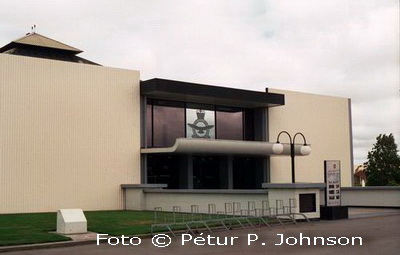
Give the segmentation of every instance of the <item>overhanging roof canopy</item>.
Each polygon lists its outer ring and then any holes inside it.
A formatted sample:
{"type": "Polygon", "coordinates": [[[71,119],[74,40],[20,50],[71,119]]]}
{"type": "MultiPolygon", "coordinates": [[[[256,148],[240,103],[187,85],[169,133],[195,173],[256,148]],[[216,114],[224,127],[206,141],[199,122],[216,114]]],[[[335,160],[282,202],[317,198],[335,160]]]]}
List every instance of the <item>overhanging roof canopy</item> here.
{"type": "MultiPolygon", "coordinates": [[[[189,153],[204,154],[237,155],[256,156],[284,155],[285,156],[290,155],[290,144],[283,144],[283,151],[276,152],[274,148],[275,143],[252,141],[229,140],[215,139],[178,138],[172,147],[160,148],[149,148],[141,149],[141,153],[145,154],[158,153],[166,153],[189,154],[189,153]]],[[[306,156],[301,153],[302,144],[295,144],[295,156],[306,156]]]]}
{"type": "Polygon", "coordinates": [[[246,90],[199,84],[178,81],[155,78],[145,81],[141,81],[141,94],[151,98],[188,102],[208,104],[236,107],[250,108],[265,107],[270,107],[284,105],[284,95],[275,93],[261,92],[246,90]]]}

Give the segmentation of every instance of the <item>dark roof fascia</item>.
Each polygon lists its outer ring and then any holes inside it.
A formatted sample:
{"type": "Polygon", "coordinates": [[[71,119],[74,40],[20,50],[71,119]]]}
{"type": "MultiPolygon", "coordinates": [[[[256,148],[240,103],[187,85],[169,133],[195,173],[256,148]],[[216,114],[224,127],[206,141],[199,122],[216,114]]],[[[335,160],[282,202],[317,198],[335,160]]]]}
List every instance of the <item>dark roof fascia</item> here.
{"type": "Polygon", "coordinates": [[[44,49],[54,51],[64,52],[72,55],[76,55],[83,52],[84,51],[75,51],[63,49],[56,48],[43,46],[34,45],[21,43],[15,42],[13,41],[6,45],[1,48],[0,49],[0,53],[2,53],[8,50],[15,48],[21,48],[44,49]]]}
{"type": "Polygon", "coordinates": [[[0,53],[2,53],[8,50],[18,47],[18,45],[21,45],[14,42],[10,42],[10,43],[0,48],[0,53]]]}
{"type": "Polygon", "coordinates": [[[181,101],[188,102],[210,104],[248,108],[269,107],[285,105],[284,94],[261,92],[239,89],[216,86],[192,83],[179,81],[155,78],[141,82],[141,94],[150,98],[159,99],[181,101]]]}
{"type": "Polygon", "coordinates": [[[95,62],[86,59],[79,56],[76,56],[77,52],[59,49],[55,48],[45,47],[33,45],[18,44],[13,42],[0,49],[0,54],[5,53],[3,54],[21,55],[19,56],[32,57],[46,59],[63,61],[75,63],[79,63],[95,65],[102,66],[95,62]],[[34,52],[36,51],[38,52],[42,51],[52,53],[60,57],[54,57],[43,55],[29,54],[29,50],[34,52]],[[13,49],[22,50],[27,50],[28,52],[24,52],[23,54],[19,53],[9,53],[8,51],[13,49]],[[68,57],[65,59],[62,57],[63,55],[68,57]],[[10,46],[7,49],[6,46],[10,46]]]}

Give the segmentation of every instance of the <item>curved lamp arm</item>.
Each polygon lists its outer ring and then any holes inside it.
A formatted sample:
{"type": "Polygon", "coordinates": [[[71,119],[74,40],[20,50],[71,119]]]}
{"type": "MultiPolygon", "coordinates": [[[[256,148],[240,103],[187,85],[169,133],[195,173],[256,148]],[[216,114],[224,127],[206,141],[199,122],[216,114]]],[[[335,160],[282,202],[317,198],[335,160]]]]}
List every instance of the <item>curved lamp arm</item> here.
{"type": "Polygon", "coordinates": [[[279,144],[280,143],[279,140],[280,135],[283,133],[287,134],[288,138],[289,136],[290,144],[292,144],[292,138],[290,134],[286,131],[282,131],[278,134],[277,138],[277,142],[275,143],[279,144]]]}
{"type": "Polygon", "coordinates": [[[286,131],[282,131],[278,134],[277,138],[277,142],[274,144],[273,145],[272,150],[274,154],[278,154],[278,155],[282,153],[284,149],[283,145],[279,142],[280,135],[284,133],[285,134],[289,137],[290,143],[291,145],[292,143],[292,138],[288,132],[286,131]]]}
{"type": "Polygon", "coordinates": [[[297,135],[301,135],[303,138],[304,145],[300,148],[300,153],[303,155],[309,155],[311,152],[311,147],[308,145],[307,144],[306,139],[304,135],[301,133],[299,132],[295,134],[293,140],[293,144],[295,141],[295,139],[297,135]]]}
{"type": "Polygon", "coordinates": [[[297,135],[301,135],[303,137],[303,141],[305,146],[307,145],[306,139],[304,135],[301,133],[299,132],[295,134],[293,138],[293,144],[295,141],[295,139],[297,135]]]}

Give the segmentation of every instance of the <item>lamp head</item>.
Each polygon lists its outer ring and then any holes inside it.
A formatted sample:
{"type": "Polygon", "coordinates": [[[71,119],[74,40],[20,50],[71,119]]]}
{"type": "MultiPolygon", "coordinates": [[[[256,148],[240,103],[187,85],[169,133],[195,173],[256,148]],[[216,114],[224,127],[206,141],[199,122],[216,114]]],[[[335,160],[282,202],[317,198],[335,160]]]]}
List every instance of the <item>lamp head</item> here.
{"type": "Polygon", "coordinates": [[[283,145],[278,142],[274,144],[273,143],[272,150],[273,154],[278,154],[278,155],[282,153],[284,149],[283,145]]]}
{"type": "Polygon", "coordinates": [[[305,156],[310,154],[311,152],[311,147],[305,144],[306,145],[303,145],[300,149],[300,151],[301,155],[305,156]]]}

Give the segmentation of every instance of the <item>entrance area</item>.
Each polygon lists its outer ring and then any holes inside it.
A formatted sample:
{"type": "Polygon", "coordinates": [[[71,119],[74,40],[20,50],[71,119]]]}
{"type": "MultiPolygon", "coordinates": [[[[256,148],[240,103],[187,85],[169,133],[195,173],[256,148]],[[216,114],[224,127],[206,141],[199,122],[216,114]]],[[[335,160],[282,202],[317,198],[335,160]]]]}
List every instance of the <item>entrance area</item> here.
{"type": "Polygon", "coordinates": [[[233,189],[260,189],[262,185],[264,179],[263,170],[263,158],[241,157],[233,157],[233,189]]]}
{"type": "Polygon", "coordinates": [[[193,156],[193,189],[219,189],[223,188],[221,184],[221,176],[225,169],[220,167],[220,161],[221,161],[219,157],[205,156],[193,156]]]}
{"type": "Polygon", "coordinates": [[[240,157],[209,155],[187,155],[165,154],[152,154],[147,156],[146,160],[147,170],[143,174],[147,183],[162,184],[167,184],[169,189],[261,189],[262,182],[266,182],[266,159],[259,157],[240,157]]]}
{"type": "Polygon", "coordinates": [[[148,155],[147,178],[147,183],[159,183],[168,184],[168,188],[175,189],[180,188],[180,167],[179,165],[181,160],[179,156],[173,155],[164,156],[156,155],[148,155]]]}

